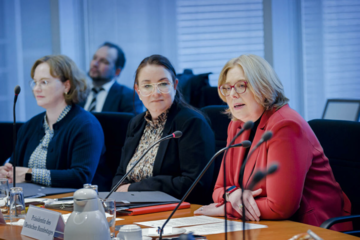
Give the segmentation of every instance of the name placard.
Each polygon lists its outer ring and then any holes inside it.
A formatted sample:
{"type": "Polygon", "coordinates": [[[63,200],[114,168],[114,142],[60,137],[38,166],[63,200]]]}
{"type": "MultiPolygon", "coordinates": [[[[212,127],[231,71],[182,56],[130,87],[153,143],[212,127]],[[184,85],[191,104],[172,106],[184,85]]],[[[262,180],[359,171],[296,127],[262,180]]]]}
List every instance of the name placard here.
{"type": "Polygon", "coordinates": [[[65,225],[61,214],[57,212],[37,207],[30,205],[29,209],[26,216],[24,224],[22,229],[21,234],[26,236],[38,239],[52,239],[55,237],[59,237],[63,236],[64,229],[65,225]]]}

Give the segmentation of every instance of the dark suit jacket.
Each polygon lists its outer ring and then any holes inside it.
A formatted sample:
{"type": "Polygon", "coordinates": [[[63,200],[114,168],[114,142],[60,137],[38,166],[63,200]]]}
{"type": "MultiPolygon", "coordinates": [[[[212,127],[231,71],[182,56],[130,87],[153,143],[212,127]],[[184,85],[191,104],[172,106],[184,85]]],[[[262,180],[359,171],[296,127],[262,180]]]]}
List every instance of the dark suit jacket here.
{"type": "MultiPolygon", "coordinates": [[[[108,94],[105,100],[102,110],[102,112],[128,112],[136,114],[143,112],[143,105],[138,96],[133,90],[127,87],[116,82],[115,82],[110,89],[108,94]],[[134,97],[134,93],[135,95],[135,100],[134,97]]],[[[79,104],[80,106],[84,107],[86,102],[83,102],[79,104]]]]}
{"type": "MultiPolygon", "coordinates": [[[[182,131],[183,135],[178,139],[171,139],[160,143],[159,147],[153,168],[153,177],[148,178],[136,183],[131,183],[128,191],[161,191],[180,199],[186,192],[215,152],[215,141],[213,131],[203,116],[199,113],[195,111],[177,104],[174,102],[168,114],[168,118],[163,131],[163,136],[169,135],[177,130],[182,131]]],[[[120,162],[117,172],[113,180],[113,186],[120,180],[125,173],[128,164],[134,154],[135,150],[138,145],[146,124],[144,117],[145,113],[142,113],[133,118],[129,124],[120,162]]],[[[187,200],[194,203],[209,203],[211,200],[211,186],[213,171],[213,166],[211,166],[203,177],[187,200]]]]}

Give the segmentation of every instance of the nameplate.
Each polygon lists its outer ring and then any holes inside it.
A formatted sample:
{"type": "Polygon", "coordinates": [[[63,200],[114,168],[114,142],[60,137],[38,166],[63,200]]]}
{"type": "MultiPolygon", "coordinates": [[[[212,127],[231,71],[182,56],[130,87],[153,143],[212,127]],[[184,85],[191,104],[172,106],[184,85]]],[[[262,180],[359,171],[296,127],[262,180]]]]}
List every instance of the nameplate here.
{"type": "Polygon", "coordinates": [[[42,208],[36,207],[31,204],[27,213],[23,227],[21,233],[23,235],[34,238],[39,239],[49,240],[55,237],[63,237],[64,228],[65,226],[64,221],[60,213],[42,208]]]}

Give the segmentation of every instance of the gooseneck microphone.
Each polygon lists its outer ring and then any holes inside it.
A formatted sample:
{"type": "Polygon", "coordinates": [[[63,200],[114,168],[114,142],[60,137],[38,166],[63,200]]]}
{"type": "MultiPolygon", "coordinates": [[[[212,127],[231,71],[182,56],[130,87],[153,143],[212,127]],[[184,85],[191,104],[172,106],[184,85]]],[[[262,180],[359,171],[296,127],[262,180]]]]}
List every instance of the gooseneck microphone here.
{"type": "Polygon", "coordinates": [[[17,142],[16,135],[17,137],[16,130],[16,117],[15,108],[18,96],[21,90],[20,86],[18,85],[17,85],[14,90],[15,95],[14,96],[13,113],[13,160],[14,158],[13,165],[13,187],[16,187],[16,151],[16,140],[17,142]]]}
{"type": "Polygon", "coordinates": [[[239,183],[241,190],[241,204],[243,205],[242,209],[243,235],[243,240],[245,240],[245,220],[246,222],[245,215],[245,205],[243,200],[244,188],[243,180],[244,170],[247,162],[250,157],[253,153],[259,146],[265,142],[266,142],[272,138],[273,134],[271,131],[266,131],[262,136],[260,140],[255,146],[249,154],[248,154],[241,167],[239,177],[240,182],[239,183]]]}
{"type": "Polygon", "coordinates": [[[159,236],[159,240],[162,240],[162,234],[163,230],[168,222],[180,206],[185,200],[192,191],[197,184],[208,169],[214,161],[219,154],[226,150],[230,148],[238,147],[243,146],[241,147],[247,148],[251,146],[251,142],[248,140],[246,140],[238,144],[232,145],[231,146],[220,149],[209,161],[197,178],[195,180],[188,190],[182,198],[176,207],[164,223],[160,230],[159,236]]]}
{"type": "Polygon", "coordinates": [[[105,198],[104,200],[107,200],[110,195],[115,191],[118,189],[118,188],[132,171],[136,166],[143,158],[148,152],[151,148],[152,148],[157,144],[163,141],[175,138],[179,138],[182,136],[182,132],[180,131],[175,131],[175,132],[160,139],[151,145],[141,156],[133,165],[130,170],[126,173],[112,189],[109,193],[105,198]]]}
{"type": "MultiPolygon", "coordinates": [[[[228,145],[229,146],[231,146],[234,142],[244,131],[252,129],[254,122],[250,121],[246,121],[248,122],[244,123],[243,128],[236,134],[228,145]]],[[[227,148],[224,154],[223,163],[223,181],[224,195],[226,191],[226,158],[228,151],[229,148],[227,148]]],[[[227,200],[228,199],[224,198],[224,211],[225,223],[224,228],[225,226],[225,240],[227,240],[227,200]]]]}
{"type": "Polygon", "coordinates": [[[249,184],[247,188],[247,189],[252,191],[256,184],[258,184],[262,179],[268,175],[270,175],[277,171],[279,167],[279,165],[276,161],[275,163],[271,164],[267,171],[265,171],[259,170],[254,173],[252,180],[249,184]]]}

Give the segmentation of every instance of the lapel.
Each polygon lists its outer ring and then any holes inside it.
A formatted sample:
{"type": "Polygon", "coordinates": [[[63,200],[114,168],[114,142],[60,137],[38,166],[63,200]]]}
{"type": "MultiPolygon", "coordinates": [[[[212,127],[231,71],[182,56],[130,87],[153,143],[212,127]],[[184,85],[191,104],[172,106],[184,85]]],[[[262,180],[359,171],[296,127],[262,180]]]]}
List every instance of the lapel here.
{"type": "MultiPolygon", "coordinates": [[[[254,169],[258,160],[260,156],[259,155],[262,149],[266,148],[266,143],[264,143],[258,147],[249,158],[245,168],[244,175],[244,187],[248,184],[251,177],[254,172],[254,169]]],[[[271,116],[276,110],[275,109],[271,110],[265,111],[261,118],[260,122],[256,131],[253,142],[249,151],[249,153],[253,150],[256,145],[260,140],[262,136],[265,132],[268,121],[271,116]]]]}
{"type": "MultiPolygon", "coordinates": [[[[116,82],[115,81],[113,85],[112,85],[106,98],[102,109],[102,112],[113,111],[117,111],[118,104],[116,101],[119,96],[121,100],[121,96],[120,90],[121,86],[116,82]]],[[[118,101],[119,103],[120,101],[120,100],[118,101]]]]}
{"type": "MultiPolygon", "coordinates": [[[[153,170],[153,175],[159,175],[164,158],[167,147],[168,147],[169,141],[175,141],[171,139],[164,141],[160,143],[155,160],[153,170]]],[[[162,137],[164,137],[172,133],[173,129],[172,128],[174,124],[174,119],[178,111],[178,107],[176,102],[174,102],[171,107],[168,114],[167,120],[165,124],[163,132],[162,137]]]]}

